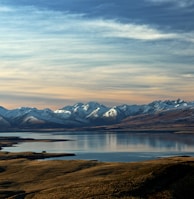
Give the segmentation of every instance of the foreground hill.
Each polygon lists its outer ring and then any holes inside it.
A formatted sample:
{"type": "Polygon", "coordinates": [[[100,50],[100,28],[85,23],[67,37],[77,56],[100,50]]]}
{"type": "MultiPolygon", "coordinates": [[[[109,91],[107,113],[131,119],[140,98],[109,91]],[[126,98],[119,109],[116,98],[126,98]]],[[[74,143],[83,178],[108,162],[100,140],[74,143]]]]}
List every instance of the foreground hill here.
{"type": "Polygon", "coordinates": [[[173,101],[165,100],[167,101],[155,101],[149,104],[143,105],[122,105],[118,106],[110,107],[105,106],[96,102],[90,102],[86,104],[80,103],[76,104],[72,106],[67,106],[63,108],[53,111],[49,109],[39,110],[35,108],[25,107],[17,108],[19,109],[8,110],[3,107],[0,107],[0,130],[21,129],[29,129],[68,128],[74,128],[93,127],[105,125],[118,125],[112,128],[133,128],[140,127],[168,126],[184,126],[193,127],[194,121],[194,102],[186,102],[182,100],[178,99],[173,101]]]}
{"type": "Polygon", "coordinates": [[[0,162],[0,198],[8,199],[62,199],[66,198],[71,199],[82,199],[86,198],[95,199],[115,198],[136,199],[144,198],[155,199],[181,199],[185,198],[189,199],[193,198],[194,192],[194,158],[188,157],[175,157],[136,163],[104,163],[93,161],[31,161],[26,159],[2,160],[0,162]]]}

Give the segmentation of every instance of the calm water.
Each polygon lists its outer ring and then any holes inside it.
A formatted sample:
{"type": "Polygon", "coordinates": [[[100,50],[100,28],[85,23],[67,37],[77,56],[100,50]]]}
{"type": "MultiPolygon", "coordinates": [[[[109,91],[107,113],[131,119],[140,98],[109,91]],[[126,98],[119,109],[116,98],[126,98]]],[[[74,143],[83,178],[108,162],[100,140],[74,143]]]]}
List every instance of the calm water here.
{"type": "Polygon", "coordinates": [[[178,155],[189,155],[194,156],[194,135],[183,135],[164,133],[157,134],[151,133],[120,133],[88,132],[70,132],[40,133],[31,133],[0,133],[0,136],[19,136],[24,138],[47,139],[69,139],[72,141],[45,143],[47,142],[27,143],[22,143],[18,144],[13,147],[7,147],[2,150],[5,151],[15,152],[26,151],[32,151],[39,152],[44,151],[58,153],[63,152],[67,152],[74,153],[77,155],[74,157],[63,157],[57,159],[86,159],[104,161],[128,162],[133,161],[139,161],[153,159],[161,157],[171,156],[178,155]]]}

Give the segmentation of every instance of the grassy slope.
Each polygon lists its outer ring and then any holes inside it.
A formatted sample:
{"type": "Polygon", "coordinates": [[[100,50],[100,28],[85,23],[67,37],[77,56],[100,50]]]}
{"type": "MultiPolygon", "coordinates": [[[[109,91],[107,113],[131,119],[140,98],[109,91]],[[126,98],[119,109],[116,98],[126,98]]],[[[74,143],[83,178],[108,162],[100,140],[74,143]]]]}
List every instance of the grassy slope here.
{"type": "Polygon", "coordinates": [[[174,158],[169,158],[137,163],[103,163],[92,161],[32,161],[24,159],[6,160],[0,160],[0,198],[11,198],[20,199],[24,198],[43,199],[52,199],[73,198],[77,199],[82,198],[152,198],[193,198],[194,192],[194,158],[186,157],[178,157],[174,158]]]}

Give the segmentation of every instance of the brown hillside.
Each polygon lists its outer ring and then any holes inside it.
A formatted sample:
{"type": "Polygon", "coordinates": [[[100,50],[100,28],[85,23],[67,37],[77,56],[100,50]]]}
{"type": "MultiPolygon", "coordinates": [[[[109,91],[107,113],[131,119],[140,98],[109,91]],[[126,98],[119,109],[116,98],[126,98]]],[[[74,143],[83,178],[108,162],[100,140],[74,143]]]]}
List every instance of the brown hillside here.
{"type": "Polygon", "coordinates": [[[129,117],[123,120],[120,124],[114,125],[114,128],[160,128],[165,128],[184,127],[194,127],[194,109],[188,109],[186,110],[163,111],[153,114],[149,114],[134,116],[129,117]]]}
{"type": "Polygon", "coordinates": [[[25,198],[26,199],[75,199],[88,198],[92,199],[119,198],[129,198],[133,199],[148,198],[163,198],[170,199],[175,198],[179,199],[184,198],[188,199],[193,198],[194,192],[194,158],[188,157],[176,157],[174,158],[169,158],[137,163],[102,163],[94,161],[32,161],[23,159],[0,161],[0,198],[19,199],[25,198]]]}

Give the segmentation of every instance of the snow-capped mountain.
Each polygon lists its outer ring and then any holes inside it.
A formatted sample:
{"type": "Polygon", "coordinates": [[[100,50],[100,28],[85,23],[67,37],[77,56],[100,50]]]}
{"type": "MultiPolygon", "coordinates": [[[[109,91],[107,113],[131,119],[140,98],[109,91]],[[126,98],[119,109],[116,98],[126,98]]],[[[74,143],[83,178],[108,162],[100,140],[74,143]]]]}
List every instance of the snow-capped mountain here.
{"type": "Polygon", "coordinates": [[[117,124],[127,120],[127,118],[136,117],[144,115],[152,116],[160,113],[167,113],[178,110],[180,113],[186,110],[192,110],[194,113],[194,102],[186,102],[182,100],[178,99],[178,100],[155,101],[151,103],[143,105],[128,105],[126,104],[112,107],[108,107],[102,104],[95,102],[90,102],[85,104],[81,103],[78,103],[72,106],[66,106],[60,109],[56,110],[45,109],[41,110],[37,109],[38,108],[23,107],[11,110],[8,110],[3,107],[0,107],[0,128],[50,128],[81,127],[101,125],[117,124]]]}

